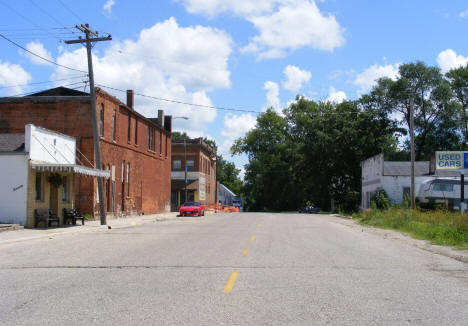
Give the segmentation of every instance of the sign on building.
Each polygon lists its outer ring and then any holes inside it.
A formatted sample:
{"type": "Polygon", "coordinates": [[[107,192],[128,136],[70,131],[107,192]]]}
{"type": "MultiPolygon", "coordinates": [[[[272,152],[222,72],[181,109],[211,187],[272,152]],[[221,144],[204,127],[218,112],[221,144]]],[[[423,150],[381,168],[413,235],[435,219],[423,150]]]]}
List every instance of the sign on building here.
{"type": "Polygon", "coordinates": [[[453,170],[468,169],[468,151],[437,151],[435,155],[436,157],[436,169],[441,170],[453,170]]]}

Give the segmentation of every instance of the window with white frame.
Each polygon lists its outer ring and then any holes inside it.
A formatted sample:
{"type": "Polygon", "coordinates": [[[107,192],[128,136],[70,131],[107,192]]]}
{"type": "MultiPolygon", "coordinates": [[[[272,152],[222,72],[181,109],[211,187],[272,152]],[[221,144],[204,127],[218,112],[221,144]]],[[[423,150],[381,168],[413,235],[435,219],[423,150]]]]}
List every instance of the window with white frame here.
{"type": "Polygon", "coordinates": [[[127,193],[127,197],[131,196],[130,195],[130,164],[131,163],[127,162],[126,179],[126,185],[127,189],[126,191],[127,193]]]}

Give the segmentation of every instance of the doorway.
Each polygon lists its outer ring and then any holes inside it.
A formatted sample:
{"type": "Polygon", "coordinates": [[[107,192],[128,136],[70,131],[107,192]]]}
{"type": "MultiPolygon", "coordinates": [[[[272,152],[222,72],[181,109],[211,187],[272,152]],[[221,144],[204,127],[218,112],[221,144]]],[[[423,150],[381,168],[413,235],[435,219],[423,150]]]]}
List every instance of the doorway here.
{"type": "Polygon", "coordinates": [[[58,216],[59,215],[58,208],[58,187],[55,186],[49,183],[49,189],[50,187],[49,196],[49,208],[52,212],[58,216]]]}

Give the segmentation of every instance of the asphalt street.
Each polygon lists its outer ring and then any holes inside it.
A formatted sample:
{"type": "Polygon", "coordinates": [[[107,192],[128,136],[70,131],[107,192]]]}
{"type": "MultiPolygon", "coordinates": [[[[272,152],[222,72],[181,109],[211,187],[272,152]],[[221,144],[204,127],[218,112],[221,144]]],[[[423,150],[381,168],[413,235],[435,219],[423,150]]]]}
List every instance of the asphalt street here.
{"type": "Polygon", "coordinates": [[[199,218],[194,217],[95,232],[70,234],[0,245],[0,325],[468,325],[468,264],[412,246],[407,243],[343,224],[338,217],[328,215],[241,213],[237,214],[214,214],[199,218]]]}

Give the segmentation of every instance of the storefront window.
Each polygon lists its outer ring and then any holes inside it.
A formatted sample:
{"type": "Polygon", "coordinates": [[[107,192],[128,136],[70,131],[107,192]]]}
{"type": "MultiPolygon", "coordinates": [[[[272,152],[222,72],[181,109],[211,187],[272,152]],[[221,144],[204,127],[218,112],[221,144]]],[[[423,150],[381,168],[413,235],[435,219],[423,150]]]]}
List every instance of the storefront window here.
{"type": "Polygon", "coordinates": [[[44,184],[43,180],[44,178],[43,173],[40,172],[36,172],[36,186],[35,184],[36,195],[35,197],[36,201],[43,201],[44,199],[44,184]]]}
{"type": "Polygon", "coordinates": [[[62,202],[67,203],[69,202],[69,187],[68,176],[65,176],[61,179],[63,179],[62,190],[62,202]]]}

